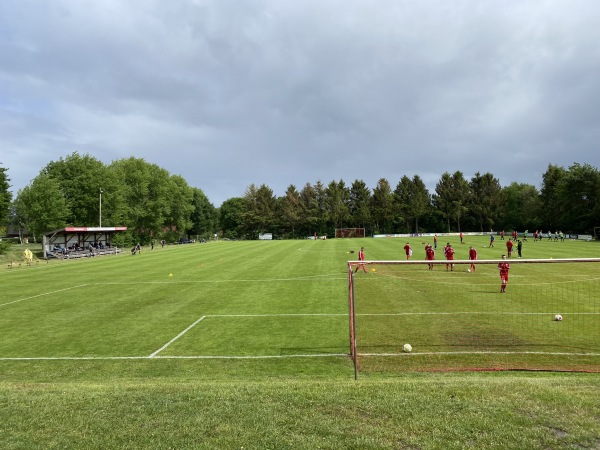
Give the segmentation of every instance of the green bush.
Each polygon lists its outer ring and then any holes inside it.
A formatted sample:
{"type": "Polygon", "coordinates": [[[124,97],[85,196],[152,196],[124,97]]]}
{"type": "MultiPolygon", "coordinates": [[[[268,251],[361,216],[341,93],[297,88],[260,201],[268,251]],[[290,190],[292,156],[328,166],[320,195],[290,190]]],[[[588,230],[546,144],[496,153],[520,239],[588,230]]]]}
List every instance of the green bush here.
{"type": "Polygon", "coordinates": [[[8,250],[12,244],[12,241],[10,240],[4,239],[0,239],[0,255],[8,252],[8,250]]]}

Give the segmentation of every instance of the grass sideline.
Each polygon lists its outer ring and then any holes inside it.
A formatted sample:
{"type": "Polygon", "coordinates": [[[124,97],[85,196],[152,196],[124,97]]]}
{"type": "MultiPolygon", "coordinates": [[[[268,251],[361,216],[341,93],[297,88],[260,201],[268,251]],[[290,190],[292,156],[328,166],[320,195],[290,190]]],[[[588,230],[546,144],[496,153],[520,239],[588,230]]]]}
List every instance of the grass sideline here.
{"type": "MultiPolygon", "coordinates": [[[[223,242],[144,250],[140,256],[122,255],[72,261],[54,261],[0,271],[0,335],[0,447],[5,448],[504,448],[600,448],[600,374],[536,372],[371,374],[354,382],[351,361],[340,354],[348,351],[345,262],[357,256],[348,252],[365,245],[368,259],[402,259],[403,239],[347,239],[324,241],[223,242]],[[153,358],[148,357],[203,315],[215,316],[213,323],[205,319],[153,358]],[[213,359],[184,358],[184,356],[213,355],[213,359]],[[241,358],[220,359],[226,351],[241,358]]],[[[527,243],[523,252],[526,258],[599,257],[600,247],[597,242],[527,243]]],[[[503,248],[487,249],[487,237],[466,237],[478,247],[481,259],[498,257],[503,248]]],[[[420,258],[421,238],[414,238],[415,258],[420,258]]]]}

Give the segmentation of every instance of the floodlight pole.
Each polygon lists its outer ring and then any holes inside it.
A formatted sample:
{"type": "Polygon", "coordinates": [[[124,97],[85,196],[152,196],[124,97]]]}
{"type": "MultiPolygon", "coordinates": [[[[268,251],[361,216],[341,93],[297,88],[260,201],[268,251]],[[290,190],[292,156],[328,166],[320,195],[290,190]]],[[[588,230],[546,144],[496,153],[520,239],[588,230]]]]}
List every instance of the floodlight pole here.
{"type": "Polygon", "coordinates": [[[99,227],[102,227],[102,188],[100,188],[99,193],[99,227]]]}

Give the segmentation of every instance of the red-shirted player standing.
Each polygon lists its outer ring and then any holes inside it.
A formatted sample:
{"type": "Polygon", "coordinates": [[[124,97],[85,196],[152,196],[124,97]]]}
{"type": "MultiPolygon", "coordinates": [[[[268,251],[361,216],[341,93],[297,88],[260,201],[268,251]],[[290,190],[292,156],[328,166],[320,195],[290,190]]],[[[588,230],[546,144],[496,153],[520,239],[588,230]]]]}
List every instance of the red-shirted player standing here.
{"type": "Polygon", "coordinates": [[[408,241],[404,247],[404,249],[406,254],[406,258],[408,261],[412,255],[412,250],[408,241]]]}
{"type": "MultiPolygon", "coordinates": [[[[425,259],[429,261],[433,261],[435,258],[435,254],[434,250],[431,246],[430,244],[427,244],[425,248],[426,253],[426,257],[425,259]]],[[[429,270],[432,270],[434,265],[431,262],[429,265],[429,270]]]]}
{"type": "MultiPolygon", "coordinates": [[[[501,283],[501,293],[504,293],[508,282],[508,277],[510,266],[511,265],[507,262],[501,262],[497,265],[500,273],[501,283]]],[[[506,261],[506,255],[502,255],[502,259],[506,261]]]]}
{"type": "MultiPolygon", "coordinates": [[[[364,247],[361,247],[361,248],[358,254],[358,259],[359,261],[363,261],[365,260],[364,247]]],[[[355,269],[354,272],[355,274],[359,269],[361,266],[363,270],[366,274],[367,272],[367,271],[365,267],[365,264],[358,264],[355,269]]]]}
{"type": "Polygon", "coordinates": [[[507,250],[507,254],[509,258],[510,258],[512,254],[513,244],[514,246],[512,239],[509,239],[506,243],[507,250]]]}
{"type": "MultiPolygon", "coordinates": [[[[446,260],[450,261],[454,260],[454,250],[450,244],[449,243],[446,247],[445,252],[446,260]]],[[[448,270],[449,265],[450,266],[450,270],[453,271],[454,265],[453,263],[449,264],[447,262],[446,266],[446,270],[448,270]]]]}
{"type": "MultiPolygon", "coordinates": [[[[472,245],[469,250],[469,259],[472,261],[478,260],[477,259],[477,251],[472,245]]],[[[474,272],[476,270],[474,261],[471,263],[470,267],[470,271],[474,272]]]]}

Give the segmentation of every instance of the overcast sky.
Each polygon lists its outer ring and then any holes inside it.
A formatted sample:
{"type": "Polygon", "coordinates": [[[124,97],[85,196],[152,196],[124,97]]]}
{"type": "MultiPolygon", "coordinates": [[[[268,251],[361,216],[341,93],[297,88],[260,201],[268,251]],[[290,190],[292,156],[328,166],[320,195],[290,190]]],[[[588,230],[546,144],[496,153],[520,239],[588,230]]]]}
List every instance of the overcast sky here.
{"type": "Polygon", "coordinates": [[[138,157],[185,178],[191,186],[201,188],[216,207],[229,198],[243,196],[249,184],[266,184],[280,197],[291,183],[300,190],[306,183],[363,180],[372,189],[380,178],[387,178],[393,189],[403,175],[420,175],[432,193],[443,172],[461,171],[468,180],[476,173],[492,172],[504,187],[514,181],[539,186],[549,163],[566,167],[576,162],[600,167],[600,2],[596,0],[363,0],[1,0],[0,5],[0,166],[7,168],[14,194],[32,181],[45,165],[73,153],[89,154],[107,164],[120,158],[138,157]]]}

